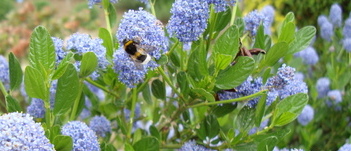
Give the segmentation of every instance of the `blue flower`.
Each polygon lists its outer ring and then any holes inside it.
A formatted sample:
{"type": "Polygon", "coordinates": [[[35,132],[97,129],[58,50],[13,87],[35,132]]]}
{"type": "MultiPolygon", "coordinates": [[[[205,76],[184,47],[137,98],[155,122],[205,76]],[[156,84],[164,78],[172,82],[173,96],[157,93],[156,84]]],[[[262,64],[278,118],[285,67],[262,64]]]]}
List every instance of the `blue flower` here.
{"type": "Polygon", "coordinates": [[[294,79],[295,74],[295,68],[290,67],[285,64],[283,64],[281,68],[279,68],[276,76],[269,78],[266,84],[266,86],[270,89],[281,89],[292,82],[291,81],[295,80],[294,79]]]}
{"type": "Polygon", "coordinates": [[[307,104],[303,109],[300,115],[298,116],[297,120],[300,124],[304,126],[306,125],[313,119],[314,115],[314,110],[311,106],[307,104]]]}
{"type": "Polygon", "coordinates": [[[346,144],[348,143],[344,144],[344,145],[340,147],[338,151],[350,151],[351,149],[351,144],[346,144]]]}
{"type": "Polygon", "coordinates": [[[145,4],[149,4],[149,0],[137,0],[145,4]]]}
{"type": "Polygon", "coordinates": [[[95,130],[96,135],[101,137],[105,137],[106,135],[106,133],[110,133],[111,131],[111,124],[109,120],[107,120],[105,116],[95,116],[90,122],[89,126],[94,132],[95,130]]]}
{"type": "MultiPolygon", "coordinates": [[[[88,0],[89,9],[90,8],[94,7],[93,6],[93,5],[97,5],[97,4],[101,3],[102,0],[88,0]]],[[[119,1],[117,0],[110,0],[110,3],[116,3],[119,1]]]]}
{"type": "Polygon", "coordinates": [[[344,24],[343,31],[343,35],[345,39],[347,38],[351,38],[351,17],[350,17],[346,19],[344,24]]]}
{"type": "Polygon", "coordinates": [[[9,87],[10,80],[9,77],[9,65],[6,59],[4,59],[6,58],[0,55],[0,80],[4,85],[7,90],[9,87]]]}
{"type": "Polygon", "coordinates": [[[264,27],[265,34],[271,35],[271,31],[270,28],[274,20],[275,12],[275,11],[274,7],[270,5],[266,5],[265,8],[264,6],[260,12],[264,15],[262,16],[266,16],[266,17],[268,21],[268,22],[264,27]]]}
{"type": "Polygon", "coordinates": [[[124,15],[119,26],[116,36],[119,42],[121,47],[114,53],[113,58],[114,68],[115,72],[119,74],[118,77],[119,80],[130,88],[133,88],[137,84],[142,82],[148,70],[153,70],[159,65],[154,61],[152,60],[146,64],[139,64],[137,65],[123,49],[123,40],[128,39],[134,40],[139,42],[141,46],[146,46],[151,48],[148,53],[150,55],[155,59],[159,59],[164,52],[168,51],[168,40],[165,36],[161,23],[154,16],[140,8],[138,11],[130,10],[126,13],[124,15]]]}
{"type": "Polygon", "coordinates": [[[96,151],[100,151],[100,147],[96,136],[94,131],[89,128],[85,123],[78,121],[72,121],[62,126],[64,127],[61,128],[61,132],[64,136],[65,135],[72,137],[73,141],[73,149],[71,150],[83,150],[96,151]]]}
{"type": "Polygon", "coordinates": [[[325,40],[330,41],[332,40],[332,36],[334,35],[333,27],[333,23],[332,25],[329,21],[327,21],[323,23],[322,24],[320,27],[320,36],[325,40]]]}
{"type": "Polygon", "coordinates": [[[28,150],[51,151],[55,150],[54,147],[46,137],[45,134],[44,129],[42,128],[40,123],[35,123],[30,115],[21,113],[13,112],[14,113],[4,114],[0,117],[0,146],[1,150],[7,150],[13,151],[28,150]]]}
{"type": "Polygon", "coordinates": [[[319,17],[318,15],[318,20],[317,21],[319,26],[322,26],[324,23],[329,22],[328,18],[324,15],[320,15],[319,17]]]}
{"type": "Polygon", "coordinates": [[[139,45],[145,46],[153,48],[147,53],[158,60],[162,54],[168,51],[168,40],[165,35],[162,23],[154,16],[141,8],[140,7],[138,11],[130,10],[124,14],[118,29],[116,36],[121,47],[123,47],[123,40],[127,39],[130,40],[135,40],[141,43],[139,45]]]}
{"type": "Polygon", "coordinates": [[[67,53],[63,48],[63,40],[59,38],[55,37],[51,37],[53,41],[55,47],[56,55],[56,64],[58,65],[61,61],[67,54],[67,53]]]}
{"type": "Polygon", "coordinates": [[[351,52],[351,38],[347,38],[343,40],[343,45],[344,49],[348,52],[351,52]]]}
{"type": "MultiPolygon", "coordinates": [[[[89,52],[93,52],[96,54],[98,61],[98,69],[103,70],[105,70],[109,64],[105,56],[106,56],[106,48],[101,44],[103,43],[102,39],[98,38],[92,39],[88,34],[84,34],[76,33],[72,35],[71,35],[67,41],[67,47],[65,47],[69,50],[71,50],[75,53],[81,55],[84,53],[89,52]]],[[[99,75],[96,70],[95,73],[94,72],[91,76],[92,79],[96,80],[99,75]]],[[[79,70],[80,64],[80,62],[77,62],[76,65],[79,70]]]]}
{"type": "MultiPolygon", "coordinates": [[[[141,113],[141,108],[140,104],[136,104],[134,114],[134,119],[138,119],[140,117],[141,113]]],[[[126,108],[124,108],[123,112],[124,110],[124,113],[125,119],[128,120],[130,119],[130,110],[126,108]]]]}
{"type": "Polygon", "coordinates": [[[168,23],[167,28],[168,31],[171,37],[176,37],[182,42],[190,42],[198,40],[200,36],[205,30],[207,27],[207,21],[209,17],[209,8],[208,3],[205,3],[199,0],[176,0],[173,4],[171,10],[172,15],[168,23]]]}
{"type": "Polygon", "coordinates": [[[195,141],[194,140],[190,140],[192,141],[189,141],[183,144],[183,146],[178,150],[181,151],[214,151],[212,150],[200,145],[197,145],[195,141]]]}
{"type": "Polygon", "coordinates": [[[316,51],[313,47],[310,46],[305,49],[294,54],[295,58],[296,57],[302,58],[303,62],[308,65],[314,65],[318,62],[319,58],[319,57],[316,51]]]}
{"type": "Polygon", "coordinates": [[[299,93],[306,93],[307,95],[308,91],[308,88],[305,82],[299,80],[293,79],[295,80],[292,80],[289,84],[284,86],[282,90],[281,88],[279,91],[279,97],[280,95],[281,99],[283,99],[289,96],[299,93]]]}
{"type": "Polygon", "coordinates": [[[341,27],[342,23],[342,12],[341,7],[337,4],[333,4],[330,9],[329,18],[330,22],[335,26],[333,27],[341,27]]]}
{"type": "Polygon", "coordinates": [[[215,12],[222,12],[227,10],[228,8],[228,6],[232,6],[237,2],[234,0],[206,0],[208,4],[213,4],[214,6],[215,12]]]}
{"type": "Polygon", "coordinates": [[[35,118],[44,118],[45,114],[45,108],[43,100],[35,98],[33,98],[30,105],[27,108],[27,110],[28,114],[29,114],[35,118]]]}
{"type": "Polygon", "coordinates": [[[331,100],[335,102],[335,104],[337,104],[341,102],[342,102],[342,94],[340,90],[330,90],[327,94],[327,95],[331,100]]]}
{"type": "Polygon", "coordinates": [[[244,17],[245,25],[245,30],[250,32],[250,35],[255,38],[258,28],[260,25],[261,23],[264,26],[269,26],[269,22],[268,18],[261,13],[256,10],[255,10],[253,11],[252,11],[244,17]]]}
{"type": "Polygon", "coordinates": [[[325,77],[321,77],[323,78],[319,78],[317,81],[316,86],[318,94],[318,98],[321,98],[327,96],[327,94],[329,90],[330,82],[329,78],[325,77]]]}

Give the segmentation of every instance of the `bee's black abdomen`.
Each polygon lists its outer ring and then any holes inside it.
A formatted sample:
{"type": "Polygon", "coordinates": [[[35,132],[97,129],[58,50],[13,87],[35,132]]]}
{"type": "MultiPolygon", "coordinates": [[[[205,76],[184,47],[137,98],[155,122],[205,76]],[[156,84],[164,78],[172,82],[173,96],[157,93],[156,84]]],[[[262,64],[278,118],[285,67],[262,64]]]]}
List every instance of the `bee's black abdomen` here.
{"type": "Polygon", "coordinates": [[[138,60],[142,62],[144,62],[146,60],[147,56],[148,55],[141,55],[137,57],[137,61],[138,60]]]}
{"type": "Polygon", "coordinates": [[[126,52],[130,55],[135,55],[135,54],[137,51],[137,46],[136,46],[134,41],[125,41],[124,39],[123,44],[124,42],[124,48],[126,52]]]}

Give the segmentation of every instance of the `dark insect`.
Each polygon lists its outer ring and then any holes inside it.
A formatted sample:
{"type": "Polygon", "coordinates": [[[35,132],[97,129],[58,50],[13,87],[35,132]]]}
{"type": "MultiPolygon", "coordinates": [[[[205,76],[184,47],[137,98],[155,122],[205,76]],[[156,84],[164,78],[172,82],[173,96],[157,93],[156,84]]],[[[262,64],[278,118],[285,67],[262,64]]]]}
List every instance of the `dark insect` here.
{"type": "Polygon", "coordinates": [[[131,58],[135,63],[142,64],[146,64],[151,60],[151,56],[147,53],[146,49],[142,48],[140,44],[137,40],[130,40],[124,39],[123,41],[124,49],[126,52],[131,58]]]}

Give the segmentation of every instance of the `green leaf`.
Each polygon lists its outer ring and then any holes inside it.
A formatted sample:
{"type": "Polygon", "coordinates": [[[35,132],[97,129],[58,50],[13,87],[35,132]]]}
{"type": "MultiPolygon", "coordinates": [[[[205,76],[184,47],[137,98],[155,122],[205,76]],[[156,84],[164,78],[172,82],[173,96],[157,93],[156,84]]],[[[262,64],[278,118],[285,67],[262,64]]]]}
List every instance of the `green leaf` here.
{"type": "Polygon", "coordinates": [[[215,100],[214,96],[209,92],[202,88],[196,88],[191,90],[193,91],[192,92],[198,97],[202,97],[206,98],[206,100],[210,102],[214,102],[215,100]]]}
{"type": "Polygon", "coordinates": [[[238,28],[238,32],[240,38],[243,34],[245,30],[245,24],[243,18],[239,17],[241,18],[236,18],[234,22],[234,23],[238,28]]]}
{"type": "Polygon", "coordinates": [[[255,118],[255,124],[257,127],[261,127],[260,126],[262,120],[263,114],[264,116],[266,104],[267,94],[264,94],[259,100],[259,101],[256,107],[255,118]]]}
{"type": "Polygon", "coordinates": [[[226,9],[228,10],[217,13],[216,21],[214,22],[215,24],[215,28],[217,32],[219,32],[223,30],[228,24],[231,19],[231,15],[232,15],[231,9],[226,9]]]}
{"type": "Polygon", "coordinates": [[[165,65],[168,61],[168,59],[167,55],[160,55],[162,56],[158,59],[160,60],[156,60],[157,64],[161,65],[165,65]]]}
{"type": "Polygon", "coordinates": [[[178,53],[175,52],[177,51],[173,51],[169,53],[169,57],[171,61],[176,67],[180,67],[180,58],[178,53]]]}
{"type": "Polygon", "coordinates": [[[202,79],[205,76],[209,74],[207,64],[206,58],[207,56],[206,50],[202,48],[196,47],[191,53],[188,60],[188,64],[187,69],[188,67],[187,73],[188,71],[189,75],[193,77],[193,79],[198,80],[202,79]]]}
{"type": "Polygon", "coordinates": [[[23,111],[19,103],[16,99],[9,95],[7,95],[6,98],[6,108],[7,112],[19,112],[23,111]]]}
{"type": "Polygon", "coordinates": [[[52,79],[53,80],[55,80],[61,77],[65,72],[68,64],[73,58],[74,54],[71,52],[69,52],[61,61],[57,67],[57,68],[54,72],[52,79]]]}
{"type": "Polygon", "coordinates": [[[158,138],[152,137],[147,137],[143,138],[134,144],[133,147],[135,151],[159,151],[160,147],[160,144],[158,140],[156,139],[158,138]]]}
{"type": "Polygon", "coordinates": [[[234,57],[226,54],[222,54],[214,52],[213,54],[215,58],[215,66],[218,71],[221,70],[222,70],[228,67],[228,65],[232,62],[233,58],[234,57]]]}
{"type": "Polygon", "coordinates": [[[267,53],[265,56],[265,59],[260,63],[260,67],[259,68],[270,66],[273,66],[277,61],[278,63],[279,59],[285,56],[288,50],[288,44],[285,42],[279,42],[272,46],[272,47],[267,53]]]}
{"type": "Polygon", "coordinates": [[[110,2],[108,9],[108,16],[110,23],[110,27],[113,28],[115,27],[117,20],[117,13],[115,8],[110,2]]]}
{"type": "Polygon", "coordinates": [[[293,54],[302,50],[303,50],[309,46],[313,39],[316,33],[316,28],[312,26],[306,26],[299,30],[295,33],[295,37],[294,41],[292,41],[289,45],[289,49],[288,54],[293,54]]]}
{"type": "Polygon", "coordinates": [[[56,56],[55,49],[53,42],[50,35],[46,29],[42,26],[39,26],[34,29],[30,39],[29,52],[29,62],[32,67],[39,70],[43,67],[45,71],[50,73],[50,71],[54,69],[56,56]]]}
{"type": "Polygon", "coordinates": [[[19,62],[12,52],[9,55],[9,68],[10,82],[10,86],[11,90],[13,90],[17,89],[21,85],[23,78],[23,74],[20,63],[19,62]]]}
{"type": "Polygon", "coordinates": [[[122,118],[118,117],[116,119],[118,125],[121,130],[122,134],[127,135],[126,121],[121,119],[122,118]]]}
{"type": "Polygon", "coordinates": [[[84,77],[88,76],[93,72],[94,72],[98,64],[98,61],[96,56],[94,52],[86,52],[88,53],[84,53],[81,61],[80,73],[80,77],[84,77]]]}
{"type": "Polygon", "coordinates": [[[222,117],[230,113],[234,110],[236,109],[237,105],[238,104],[225,104],[216,106],[212,109],[212,113],[218,117],[222,117]]]}
{"type": "Polygon", "coordinates": [[[142,91],[142,95],[144,99],[147,104],[151,105],[152,103],[151,93],[149,85],[147,84],[142,91]]]}
{"type": "Polygon", "coordinates": [[[113,41],[111,35],[107,29],[103,28],[99,28],[99,39],[100,37],[103,41],[102,45],[106,48],[106,57],[110,60],[112,60],[113,56],[114,48],[113,41]]]}
{"type": "Polygon", "coordinates": [[[159,99],[165,100],[166,96],[165,84],[161,81],[158,79],[157,79],[153,81],[151,87],[152,92],[155,97],[159,99]]]}
{"type": "Polygon", "coordinates": [[[187,95],[188,94],[190,90],[190,86],[188,80],[187,80],[188,78],[186,73],[182,71],[178,73],[177,76],[177,83],[179,87],[181,92],[183,95],[187,95]]]}
{"type": "Polygon", "coordinates": [[[25,88],[27,95],[33,98],[38,98],[44,100],[48,100],[48,87],[46,87],[46,79],[44,75],[36,69],[30,66],[27,66],[25,70],[24,78],[25,88]]]}
{"type": "Polygon", "coordinates": [[[112,144],[104,143],[106,142],[103,143],[99,146],[101,146],[101,151],[116,151],[116,149],[112,144]]]}
{"type": "Polygon", "coordinates": [[[281,27],[278,34],[280,34],[278,35],[282,34],[283,31],[285,26],[286,26],[286,24],[290,23],[294,23],[295,18],[294,13],[290,12],[285,16],[285,17],[281,27]]]}
{"type": "Polygon", "coordinates": [[[294,23],[293,22],[289,22],[284,25],[286,26],[283,26],[281,30],[282,30],[281,33],[278,38],[278,42],[285,42],[289,44],[290,42],[294,40],[295,36],[295,28],[296,28],[294,23]]]}
{"type": "Polygon", "coordinates": [[[66,113],[73,105],[77,98],[79,94],[80,85],[79,81],[78,74],[75,68],[71,63],[67,67],[66,71],[58,80],[57,84],[57,88],[55,97],[54,114],[57,115],[66,113]]]}
{"type": "Polygon", "coordinates": [[[216,53],[229,55],[233,57],[238,53],[239,49],[239,39],[238,28],[234,25],[230,27],[217,39],[215,44],[214,45],[214,52],[216,53]]]}
{"type": "Polygon", "coordinates": [[[212,138],[213,138],[218,135],[220,130],[220,126],[215,116],[213,115],[208,115],[200,124],[200,128],[196,130],[200,139],[204,140],[207,138],[205,137],[212,138]]]}
{"type": "Polygon", "coordinates": [[[264,28],[262,24],[261,24],[258,29],[257,32],[255,39],[254,49],[255,48],[265,49],[266,47],[265,43],[265,39],[264,28]]]}
{"type": "Polygon", "coordinates": [[[225,70],[224,71],[219,73],[217,77],[216,76],[215,86],[221,89],[231,89],[241,84],[241,83],[247,79],[247,78],[251,73],[254,68],[254,64],[255,64],[253,59],[254,58],[242,56],[244,57],[239,57],[238,59],[234,65],[229,67],[225,70]]]}
{"type": "Polygon", "coordinates": [[[274,147],[290,133],[290,130],[285,128],[284,129],[280,129],[270,132],[263,134],[257,135],[253,137],[254,141],[257,145],[257,147],[258,151],[269,151],[273,150],[274,147]]]}
{"type": "Polygon", "coordinates": [[[125,147],[124,150],[127,151],[135,151],[133,147],[128,143],[125,143],[125,147]]]}
{"type": "Polygon", "coordinates": [[[255,120],[254,119],[255,110],[251,108],[247,107],[245,107],[241,109],[239,113],[235,122],[236,122],[236,126],[237,126],[240,132],[246,132],[253,127],[253,125],[255,120]]]}
{"type": "Polygon", "coordinates": [[[282,126],[287,124],[291,122],[297,118],[297,117],[301,112],[307,103],[308,101],[308,95],[304,93],[297,93],[299,94],[292,95],[284,99],[277,104],[273,117],[273,122],[274,126],[282,126]]]}
{"type": "Polygon", "coordinates": [[[55,137],[53,143],[54,146],[56,151],[71,151],[73,147],[73,141],[71,137],[69,136],[61,135],[59,135],[55,137]]]}
{"type": "Polygon", "coordinates": [[[157,128],[155,126],[151,125],[149,129],[151,135],[158,139],[159,140],[161,140],[161,135],[157,128]]]}

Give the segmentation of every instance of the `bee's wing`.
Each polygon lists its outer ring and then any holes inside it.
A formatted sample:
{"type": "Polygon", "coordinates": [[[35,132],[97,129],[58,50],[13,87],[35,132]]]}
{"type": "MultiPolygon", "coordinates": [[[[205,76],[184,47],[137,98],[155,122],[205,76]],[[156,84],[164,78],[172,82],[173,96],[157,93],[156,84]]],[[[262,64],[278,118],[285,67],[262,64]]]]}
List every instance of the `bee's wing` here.
{"type": "Polygon", "coordinates": [[[142,53],[143,54],[151,52],[156,49],[156,47],[147,45],[137,45],[137,47],[138,51],[142,53]]]}
{"type": "Polygon", "coordinates": [[[137,69],[139,70],[143,70],[144,69],[144,65],[138,62],[134,61],[134,63],[137,69]]]}

